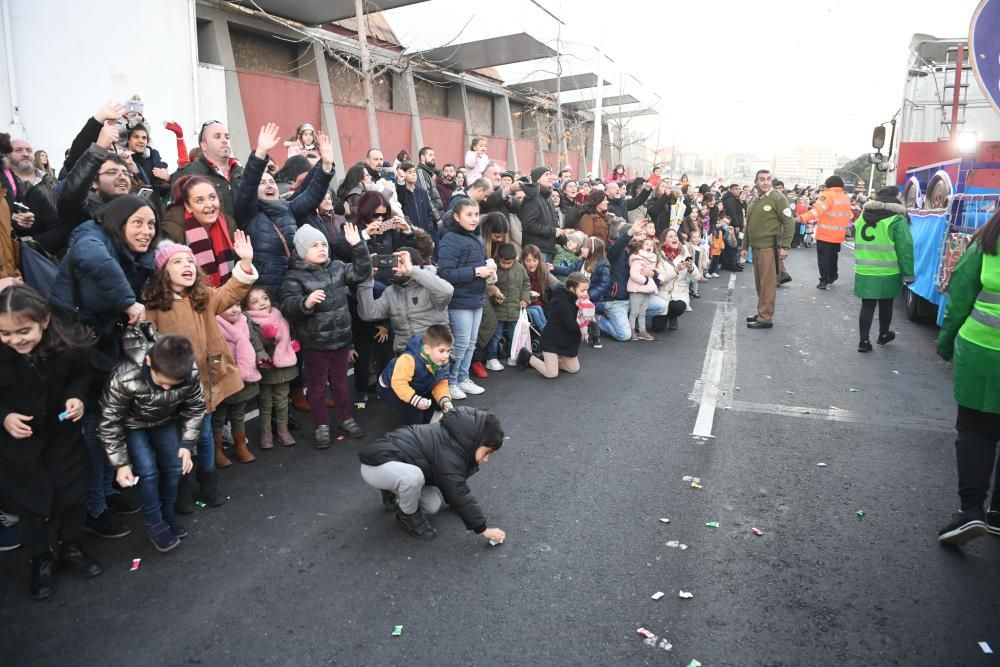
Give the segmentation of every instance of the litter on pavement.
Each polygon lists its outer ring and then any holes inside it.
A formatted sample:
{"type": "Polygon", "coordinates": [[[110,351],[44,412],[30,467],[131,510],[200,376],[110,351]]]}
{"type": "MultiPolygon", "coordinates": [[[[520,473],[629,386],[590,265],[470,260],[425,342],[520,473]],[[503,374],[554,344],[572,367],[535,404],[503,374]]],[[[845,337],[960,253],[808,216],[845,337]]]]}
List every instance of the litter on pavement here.
{"type": "Polygon", "coordinates": [[[491,538],[488,542],[490,546],[496,546],[503,543],[500,541],[496,541],[492,539],[491,538]]]}
{"type": "Polygon", "coordinates": [[[665,595],[663,591],[658,591],[652,595],[651,599],[655,600],[659,600],[665,595]]]}
{"type": "Polygon", "coordinates": [[[660,517],[659,522],[666,524],[668,524],[670,523],[670,519],[668,518],[661,518],[660,517]]]}
{"type": "Polygon", "coordinates": [[[130,569],[130,571],[135,571],[139,569],[141,561],[141,558],[135,558],[132,562],[130,569]]]}
{"type": "Polygon", "coordinates": [[[661,639],[660,643],[657,647],[669,652],[672,648],[672,644],[666,639],[661,639]]]}
{"type": "Polygon", "coordinates": [[[393,630],[391,634],[393,635],[391,636],[401,636],[403,632],[403,625],[396,625],[393,630]]]}
{"type": "Polygon", "coordinates": [[[856,513],[859,518],[863,518],[865,515],[865,514],[864,510],[858,510],[856,513]]]}
{"type": "Polygon", "coordinates": [[[698,482],[692,481],[691,486],[693,488],[697,489],[701,489],[702,485],[698,482]]]}
{"type": "Polygon", "coordinates": [[[763,531],[755,527],[751,529],[753,533],[757,536],[761,536],[763,535],[763,531]]]}
{"type": "Polygon", "coordinates": [[[679,592],[679,597],[683,599],[690,599],[694,597],[692,593],[681,590],[679,592]]]}
{"type": "Polygon", "coordinates": [[[816,463],[817,467],[827,467],[827,464],[823,462],[816,463]]]}
{"type": "Polygon", "coordinates": [[[985,642],[979,642],[979,646],[984,654],[994,654],[989,644],[985,642]]]}
{"type": "Polygon", "coordinates": [[[640,627],[637,632],[641,637],[648,638],[655,637],[655,634],[648,630],[644,628],[640,627]]]}
{"type": "Polygon", "coordinates": [[[849,388],[849,392],[853,393],[857,393],[859,390],[855,388],[849,388]]]}
{"type": "Polygon", "coordinates": [[[195,504],[200,508],[205,508],[206,506],[206,504],[204,502],[200,501],[196,501],[195,504]]]}
{"type": "Polygon", "coordinates": [[[690,663],[686,666],[689,667],[702,667],[702,662],[701,664],[698,660],[692,659],[690,663]]]}
{"type": "Polygon", "coordinates": [[[708,527],[713,528],[718,528],[720,524],[719,523],[718,521],[711,521],[704,524],[708,527]]]}

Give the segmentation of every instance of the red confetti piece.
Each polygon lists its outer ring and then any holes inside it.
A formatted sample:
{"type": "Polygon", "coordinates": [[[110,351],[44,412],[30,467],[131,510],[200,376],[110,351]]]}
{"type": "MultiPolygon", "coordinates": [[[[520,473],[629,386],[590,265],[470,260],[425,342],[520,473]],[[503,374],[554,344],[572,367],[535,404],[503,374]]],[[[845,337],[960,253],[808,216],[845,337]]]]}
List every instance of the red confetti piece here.
{"type": "Polygon", "coordinates": [[[656,635],[650,631],[644,628],[638,628],[637,633],[646,638],[654,637],[656,635]]]}
{"type": "Polygon", "coordinates": [[[130,571],[135,571],[139,569],[141,561],[141,558],[135,558],[137,559],[133,559],[130,571]]]}
{"type": "Polygon", "coordinates": [[[752,528],[753,533],[757,536],[761,536],[764,534],[763,533],[760,529],[753,527],[755,528],[752,528]]]}

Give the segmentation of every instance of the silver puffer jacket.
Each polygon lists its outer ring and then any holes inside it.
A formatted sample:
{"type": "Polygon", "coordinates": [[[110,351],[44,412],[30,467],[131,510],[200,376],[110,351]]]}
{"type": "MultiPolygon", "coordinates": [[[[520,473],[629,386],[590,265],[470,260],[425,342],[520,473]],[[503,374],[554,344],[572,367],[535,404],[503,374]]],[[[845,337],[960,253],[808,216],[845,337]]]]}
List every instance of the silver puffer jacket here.
{"type": "Polygon", "coordinates": [[[169,390],[165,390],[153,383],[145,362],[146,354],[156,340],[156,330],[150,322],[145,322],[127,327],[123,340],[123,359],[113,370],[100,401],[101,414],[98,427],[98,434],[104,446],[111,465],[116,468],[129,464],[125,435],[127,430],[152,428],[174,421],[179,421],[181,446],[192,449],[199,438],[205,412],[204,395],[197,368],[193,367],[191,375],[181,384],[169,390]]]}

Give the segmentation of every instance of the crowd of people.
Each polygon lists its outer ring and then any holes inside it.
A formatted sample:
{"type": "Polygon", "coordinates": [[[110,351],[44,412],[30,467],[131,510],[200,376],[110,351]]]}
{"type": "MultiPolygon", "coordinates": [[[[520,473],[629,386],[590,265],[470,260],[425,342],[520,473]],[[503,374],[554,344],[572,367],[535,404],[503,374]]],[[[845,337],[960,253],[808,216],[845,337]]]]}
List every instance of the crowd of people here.
{"type": "MultiPolygon", "coordinates": [[[[374,147],[349,166],[336,185],[332,143],[326,135],[303,123],[287,141],[272,122],[262,127],[246,160],[234,155],[225,123],[205,121],[190,153],[177,123],[164,123],[177,137],[177,169],[171,173],[151,141],[140,104],[125,105],[108,103],[86,122],[69,149],[59,178],[26,139],[0,135],[0,416],[0,549],[23,544],[31,554],[30,591],[37,600],[52,596],[56,564],[92,578],[102,569],[83,547],[83,534],[114,540],[132,532],[120,516],[141,512],[149,539],[160,552],[173,551],[189,533],[180,519],[199,503],[216,508],[226,502],[217,469],[252,462],[261,450],[295,445],[302,415],[308,414],[314,447],[325,449],[340,437],[366,438],[357,408],[377,399],[396,411],[402,428],[361,446],[362,475],[408,532],[427,539],[435,534],[425,515],[447,504],[457,509],[467,528],[489,540],[503,541],[504,531],[489,526],[464,481],[503,444],[503,431],[495,414],[454,404],[488,390],[488,376],[516,366],[550,379],[580,371],[580,345],[603,349],[603,339],[643,342],[677,329],[705,282],[744,268],[748,206],[769,191],[740,184],[671,182],[659,173],[629,179],[620,164],[605,178],[576,179],[571,170],[538,166],[522,175],[489,159],[487,139],[476,137],[461,162],[439,164],[433,147],[421,147],[414,162],[404,149],[392,164],[374,147]],[[247,436],[246,415],[254,403],[260,412],[256,443],[247,436]],[[283,141],[289,157],[279,166],[271,154],[283,141]]],[[[803,219],[821,191],[795,188],[803,219]]]]}

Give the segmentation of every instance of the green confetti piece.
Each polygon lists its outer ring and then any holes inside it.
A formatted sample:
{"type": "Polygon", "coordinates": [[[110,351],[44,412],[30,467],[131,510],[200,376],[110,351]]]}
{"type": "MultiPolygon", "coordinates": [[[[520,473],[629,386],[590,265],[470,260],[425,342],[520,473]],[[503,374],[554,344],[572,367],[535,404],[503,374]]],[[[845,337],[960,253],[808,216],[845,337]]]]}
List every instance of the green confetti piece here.
{"type": "Polygon", "coordinates": [[[693,660],[686,666],[689,667],[702,667],[702,663],[701,663],[697,660],[693,660]]]}
{"type": "Polygon", "coordinates": [[[864,510],[858,510],[856,513],[859,518],[866,516],[864,510]]]}
{"type": "Polygon", "coordinates": [[[199,508],[205,508],[206,506],[206,504],[204,502],[200,501],[196,501],[195,505],[196,504],[199,508]]]}
{"type": "Polygon", "coordinates": [[[711,521],[704,524],[708,527],[714,528],[718,528],[720,525],[718,521],[711,521]]]}
{"type": "Polygon", "coordinates": [[[401,636],[403,632],[403,625],[396,625],[393,630],[392,632],[392,636],[401,636]]]}

